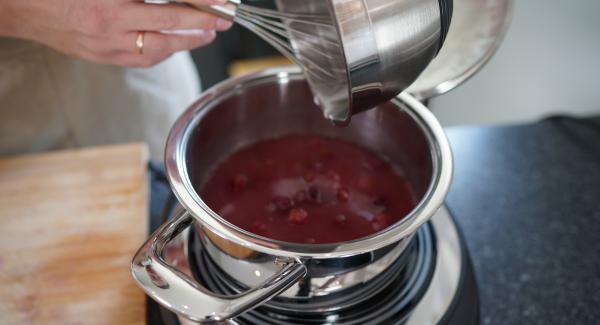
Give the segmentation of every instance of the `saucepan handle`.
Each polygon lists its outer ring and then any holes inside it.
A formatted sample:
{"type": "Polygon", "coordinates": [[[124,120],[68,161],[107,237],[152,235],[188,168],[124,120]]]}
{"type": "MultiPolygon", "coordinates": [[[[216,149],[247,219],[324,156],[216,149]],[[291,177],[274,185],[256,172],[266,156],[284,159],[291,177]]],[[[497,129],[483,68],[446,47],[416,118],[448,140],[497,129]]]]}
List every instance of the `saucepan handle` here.
{"type": "Polygon", "coordinates": [[[221,322],[227,320],[256,307],[287,289],[305,276],[307,271],[306,266],[299,261],[293,260],[288,263],[277,273],[256,287],[237,295],[229,296],[216,294],[203,287],[187,275],[167,264],[162,257],[163,250],[168,243],[193,223],[193,219],[186,211],[182,211],[158,229],[145,243],[136,254],[132,262],[131,270],[134,278],[149,296],[168,309],[193,321],[202,322],[221,322]]]}

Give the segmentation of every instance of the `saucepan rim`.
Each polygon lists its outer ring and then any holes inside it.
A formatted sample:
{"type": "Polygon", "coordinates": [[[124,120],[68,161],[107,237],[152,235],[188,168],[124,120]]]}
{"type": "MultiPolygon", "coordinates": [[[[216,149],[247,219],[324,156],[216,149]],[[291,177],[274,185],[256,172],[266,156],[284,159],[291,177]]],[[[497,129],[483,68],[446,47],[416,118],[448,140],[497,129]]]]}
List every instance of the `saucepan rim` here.
{"type": "Polygon", "coordinates": [[[169,135],[165,150],[165,168],[171,188],[181,205],[204,227],[224,239],[251,250],[280,257],[321,259],[347,257],[367,253],[396,243],[412,234],[436,212],[442,205],[449,189],[452,177],[453,163],[450,146],[442,127],[430,111],[410,94],[401,94],[392,101],[397,108],[408,114],[417,123],[427,140],[432,160],[432,178],[426,191],[415,208],[401,220],[389,227],[372,235],[351,241],[337,243],[317,244],[303,244],[279,241],[257,235],[242,229],[226,221],[204,203],[192,185],[187,169],[187,145],[194,129],[211,108],[230,96],[234,96],[237,90],[272,82],[283,84],[292,81],[305,80],[301,71],[293,66],[266,70],[252,74],[226,80],[208,90],[178,118],[169,135]]]}

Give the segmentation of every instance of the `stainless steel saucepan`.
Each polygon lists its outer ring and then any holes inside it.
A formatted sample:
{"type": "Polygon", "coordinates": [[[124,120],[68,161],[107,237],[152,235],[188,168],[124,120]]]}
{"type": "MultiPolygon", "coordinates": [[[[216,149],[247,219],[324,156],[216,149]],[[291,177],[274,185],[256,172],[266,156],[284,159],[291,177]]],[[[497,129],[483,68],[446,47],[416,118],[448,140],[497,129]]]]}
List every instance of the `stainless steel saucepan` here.
{"type": "Polygon", "coordinates": [[[133,276],[148,295],[167,308],[194,321],[213,322],[230,319],[271,299],[293,299],[307,303],[316,297],[340,292],[369,281],[400,256],[418,228],[430,218],[441,206],[449,188],[452,174],[452,159],[449,144],[440,125],[428,109],[407,93],[355,117],[352,124],[346,128],[332,127],[317,110],[307,81],[299,70],[283,69],[267,71],[226,81],[210,89],[178,119],[171,132],[166,148],[165,164],[171,187],[184,209],[154,233],[135,255],[132,265],[133,276]],[[373,235],[352,241],[330,244],[299,244],[278,241],[256,235],[232,225],[209,208],[198,193],[211,170],[235,150],[253,142],[290,134],[316,134],[344,139],[374,150],[402,169],[419,202],[414,210],[397,223],[373,235]],[[232,296],[215,295],[162,259],[163,250],[170,240],[189,227],[198,232],[212,260],[228,275],[246,287],[248,291],[232,296]],[[298,281],[309,276],[313,285],[308,293],[298,291],[298,281]]]}

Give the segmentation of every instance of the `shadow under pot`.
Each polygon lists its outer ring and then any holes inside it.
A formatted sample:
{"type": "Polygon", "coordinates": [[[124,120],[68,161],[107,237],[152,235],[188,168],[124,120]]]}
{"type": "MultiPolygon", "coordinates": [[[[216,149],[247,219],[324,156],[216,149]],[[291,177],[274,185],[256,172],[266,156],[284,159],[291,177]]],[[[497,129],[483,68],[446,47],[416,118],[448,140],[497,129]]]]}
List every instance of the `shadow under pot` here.
{"type": "Polygon", "coordinates": [[[301,72],[292,68],[271,70],[228,80],[210,89],[181,116],[173,127],[166,146],[165,164],[171,187],[183,208],[168,222],[159,228],[137,252],[132,263],[132,275],[147,294],[168,309],[194,321],[214,322],[227,320],[256,307],[277,296],[286,300],[306,303],[318,297],[340,294],[373,280],[401,257],[416,232],[442,205],[450,185],[452,174],[452,158],[449,144],[439,123],[425,106],[408,94],[401,94],[398,98],[356,116],[348,127],[338,129],[324,119],[301,72]],[[262,140],[284,137],[288,135],[317,135],[346,141],[374,151],[401,170],[416,199],[416,207],[395,223],[371,235],[346,242],[319,244],[305,244],[279,241],[257,235],[233,225],[209,208],[200,195],[202,185],[219,164],[239,149],[262,140]],[[162,257],[165,246],[189,226],[197,232],[207,253],[220,269],[249,290],[233,296],[224,296],[207,290],[190,277],[166,263],[162,257]]]}

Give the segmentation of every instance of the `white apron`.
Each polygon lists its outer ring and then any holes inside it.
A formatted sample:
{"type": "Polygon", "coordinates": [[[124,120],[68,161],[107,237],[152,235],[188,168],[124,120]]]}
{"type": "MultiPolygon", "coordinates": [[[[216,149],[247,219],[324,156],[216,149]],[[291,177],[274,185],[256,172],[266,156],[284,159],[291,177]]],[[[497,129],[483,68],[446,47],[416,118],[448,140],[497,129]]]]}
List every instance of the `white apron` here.
{"type": "Polygon", "coordinates": [[[0,155],[13,154],[137,141],[144,141],[149,145],[152,159],[161,160],[167,134],[172,124],[179,114],[198,97],[200,89],[198,77],[189,53],[182,52],[151,68],[145,69],[130,69],[94,64],[70,58],[38,44],[19,40],[0,38],[0,155]]]}

